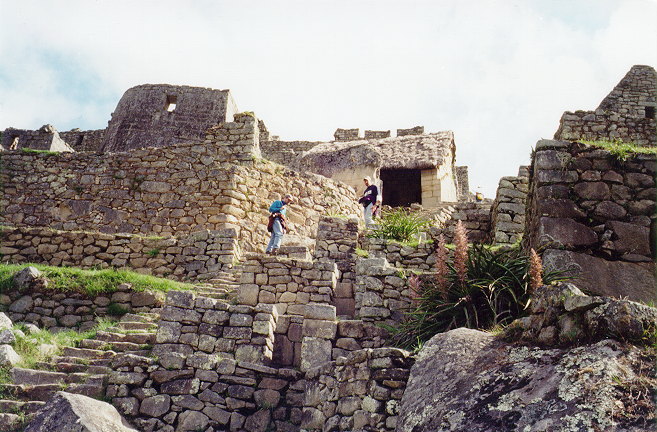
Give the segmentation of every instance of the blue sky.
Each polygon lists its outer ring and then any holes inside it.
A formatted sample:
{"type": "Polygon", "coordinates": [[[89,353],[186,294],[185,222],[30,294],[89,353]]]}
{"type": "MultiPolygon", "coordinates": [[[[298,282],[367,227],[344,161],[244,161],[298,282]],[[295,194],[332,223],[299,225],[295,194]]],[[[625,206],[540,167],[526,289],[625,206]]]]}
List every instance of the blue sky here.
{"type": "Polygon", "coordinates": [[[657,66],[657,0],[529,0],[349,1],[192,1],[64,0],[58,1],[0,0],[0,127],[37,128],[49,122],[59,130],[104,128],[124,90],[143,83],[165,83],[231,89],[239,109],[253,111],[282,139],[330,140],[335,128],[393,129],[424,125],[427,131],[454,130],[457,146],[457,164],[470,166],[471,187],[480,186],[487,196],[493,196],[499,177],[515,174],[520,164],[528,164],[531,148],[539,139],[552,137],[564,110],[593,109],[634,64],[657,66]]]}

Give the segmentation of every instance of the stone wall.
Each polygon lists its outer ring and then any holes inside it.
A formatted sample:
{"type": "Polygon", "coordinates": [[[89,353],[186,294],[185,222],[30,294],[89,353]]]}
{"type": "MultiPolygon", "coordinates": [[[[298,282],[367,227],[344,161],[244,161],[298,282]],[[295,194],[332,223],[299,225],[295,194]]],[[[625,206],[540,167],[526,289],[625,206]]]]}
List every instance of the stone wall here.
{"type": "Polygon", "coordinates": [[[335,141],[344,141],[359,140],[359,128],[351,129],[345,129],[337,128],[334,134],[335,141]]]}
{"type": "Polygon", "coordinates": [[[217,430],[246,431],[250,432],[271,430],[282,431],[297,430],[300,422],[305,383],[301,372],[288,368],[270,366],[273,350],[274,336],[278,315],[275,307],[268,305],[249,306],[228,304],[188,293],[170,292],[162,313],[153,353],[156,358],[117,355],[111,364],[115,371],[109,378],[107,396],[141,430],[204,430],[211,426],[217,430]]]}
{"type": "Polygon", "coordinates": [[[424,134],[424,126],[415,126],[415,127],[408,129],[397,129],[397,135],[398,137],[402,136],[413,135],[420,135],[424,134]]]}
{"type": "Polygon", "coordinates": [[[186,141],[203,139],[206,129],[214,125],[232,121],[237,110],[229,90],[217,90],[197,87],[147,84],[131,88],[124,93],[110,119],[100,151],[107,152],[123,151],[146,147],[163,147],[186,141]]]}
{"type": "Polygon", "coordinates": [[[330,303],[337,282],[338,272],[336,264],[328,261],[309,261],[294,259],[279,259],[275,257],[259,254],[248,254],[243,264],[238,299],[242,304],[255,305],[259,303],[276,304],[280,314],[303,315],[305,308],[302,306],[312,302],[330,303]]]}
{"type": "Polygon", "coordinates": [[[653,146],[657,145],[657,129],[655,120],[650,118],[628,118],[615,113],[606,112],[600,108],[594,111],[577,111],[564,113],[560,121],[560,126],[554,136],[554,140],[608,140],[612,141],[617,140],[636,144],[653,146]]]}
{"type": "Polygon", "coordinates": [[[467,166],[455,166],[455,174],[457,182],[458,190],[458,201],[472,201],[473,199],[471,195],[469,183],[469,175],[467,166]]]}
{"type": "Polygon", "coordinates": [[[306,388],[304,400],[303,419],[301,427],[303,431],[395,431],[400,402],[405,389],[413,359],[407,351],[391,348],[357,350],[346,356],[312,370],[306,374],[306,388]]]}
{"type": "Polygon", "coordinates": [[[545,265],[549,267],[573,268],[580,276],[574,282],[583,290],[597,294],[611,296],[626,296],[634,300],[655,301],[654,274],[655,238],[657,227],[655,212],[655,172],[657,168],[657,155],[640,154],[622,161],[606,150],[569,142],[543,140],[538,142],[533,162],[528,206],[527,237],[530,245],[536,249],[547,248],[543,255],[545,265]]]}
{"type": "Polygon", "coordinates": [[[559,140],[620,140],[641,145],[657,146],[657,124],[655,120],[655,110],[657,106],[657,74],[652,67],[637,65],[632,68],[606,98],[601,103],[595,111],[585,111],[567,112],[562,116],[559,128],[555,134],[554,139],[559,140]]]}
{"type": "Polygon", "coordinates": [[[320,213],[330,211],[347,214],[359,212],[354,192],[350,188],[318,175],[297,173],[278,165],[259,160],[257,120],[253,115],[235,115],[237,121],[209,131],[204,142],[179,144],[165,149],[148,148],[98,157],[92,153],[62,154],[58,155],[5,152],[0,156],[3,168],[1,178],[4,185],[0,202],[5,211],[0,216],[0,222],[20,226],[48,226],[56,229],[98,231],[109,233],[135,233],[147,235],[179,235],[201,230],[217,230],[232,226],[237,228],[244,250],[256,250],[264,246],[269,236],[266,230],[269,203],[284,193],[292,193],[301,199],[288,211],[299,236],[314,237],[320,213]]]}
{"type": "Polygon", "coordinates": [[[525,211],[527,197],[529,178],[529,172],[528,167],[520,166],[518,176],[512,177],[502,177],[499,183],[495,200],[491,209],[491,239],[496,244],[505,245],[514,244],[520,240],[525,230],[525,211]]]}
{"type": "Polygon", "coordinates": [[[490,238],[491,222],[491,212],[492,202],[485,201],[483,202],[470,202],[448,203],[439,205],[436,209],[432,209],[422,212],[431,220],[436,220],[439,227],[430,229],[429,233],[434,242],[438,239],[439,235],[443,233],[446,243],[452,242],[456,225],[460,219],[468,232],[468,241],[472,243],[484,243],[488,242],[490,238]]]}
{"type": "Polygon", "coordinates": [[[72,292],[60,292],[43,287],[26,290],[12,290],[0,295],[0,304],[7,308],[7,314],[13,322],[21,322],[32,323],[42,328],[46,328],[53,332],[62,329],[74,329],[85,332],[94,326],[98,317],[114,316],[118,312],[122,314],[130,312],[149,312],[162,306],[164,301],[164,293],[157,291],[134,291],[130,284],[120,284],[115,292],[90,296],[82,293],[72,292]]]}
{"type": "Polygon", "coordinates": [[[201,231],[182,237],[145,237],[129,234],[105,234],[96,232],[60,231],[47,228],[2,227],[0,253],[4,262],[19,263],[41,263],[54,266],[70,266],[84,268],[130,268],[140,273],[182,280],[194,279],[199,280],[211,278],[220,272],[231,268],[240,255],[236,229],[226,229],[215,231],[201,231]]]}
{"type": "Polygon", "coordinates": [[[26,130],[10,128],[5,129],[2,135],[2,147],[6,150],[11,149],[15,139],[18,139],[17,145],[15,149],[26,149],[47,151],[60,152],[70,152],[74,151],[72,147],[67,144],[60,136],[53,126],[49,125],[45,125],[37,130],[26,130]]]}
{"type": "Polygon", "coordinates": [[[389,138],[391,135],[390,130],[385,131],[381,131],[365,130],[364,133],[364,138],[367,139],[376,139],[389,138]]]}
{"type": "Polygon", "coordinates": [[[97,152],[100,150],[105,134],[105,129],[82,131],[78,129],[73,129],[73,130],[61,132],[59,134],[62,139],[78,152],[82,151],[97,152]]]}
{"type": "Polygon", "coordinates": [[[261,141],[260,144],[261,147],[262,157],[271,161],[296,169],[298,166],[297,158],[304,152],[319,144],[319,142],[305,141],[261,141]]]}
{"type": "MultiPolygon", "coordinates": [[[[383,324],[395,326],[403,319],[403,313],[411,306],[413,295],[408,285],[405,272],[390,266],[384,258],[358,259],[356,266],[356,281],[354,289],[356,317],[366,323],[377,326],[383,324]]],[[[384,345],[388,333],[381,328],[378,332],[368,332],[362,339],[369,342],[364,346],[377,348],[384,345]]]]}
{"type": "Polygon", "coordinates": [[[424,242],[420,243],[416,246],[412,246],[401,244],[397,242],[383,239],[371,238],[365,238],[363,241],[363,248],[367,250],[370,256],[374,258],[385,258],[388,263],[394,267],[406,269],[427,270],[432,269],[435,264],[434,243],[424,242]]]}
{"type": "Polygon", "coordinates": [[[338,316],[347,317],[353,317],[355,313],[355,304],[353,292],[353,285],[355,281],[355,266],[356,258],[355,254],[359,239],[359,219],[355,217],[346,218],[332,217],[321,217],[318,229],[314,257],[321,261],[329,260],[335,263],[339,272],[332,296],[332,304],[336,307],[338,316]]]}

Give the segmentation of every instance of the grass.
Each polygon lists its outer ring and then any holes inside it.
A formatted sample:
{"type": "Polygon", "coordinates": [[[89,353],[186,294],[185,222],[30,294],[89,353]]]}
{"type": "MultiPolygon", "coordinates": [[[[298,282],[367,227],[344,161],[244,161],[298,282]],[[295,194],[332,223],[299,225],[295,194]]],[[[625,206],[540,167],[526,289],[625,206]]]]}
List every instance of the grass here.
{"type": "Polygon", "coordinates": [[[108,269],[98,270],[87,270],[70,267],[56,267],[37,264],[0,264],[0,293],[13,289],[13,275],[24,267],[33,266],[40,270],[49,281],[48,288],[57,291],[74,291],[93,296],[102,293],[114,292],[121,283],[131,283],[133,291],[155,290],[159,291],[180,290],[191,290],[192,285],[125,270],[108,269]]]}
{"type": "Polygon", "coordinates": [[[36,154],[53,155],[57,155],[61,153],[59,152],[44,150],[38,150],[27,148],[21,148],[21,151],[25,153],[36,154]]]}
{"type": "Polygon", "coordinates": [[[369,251],[360,248],[356,248],[355,250],[355,254],[360,257],[367,258],[369,258],[369,251]]]}
{"type": "MultiPolygon", "coordinates": [[[[13,345],[14,350],[21,356],[21,360],[14,367],[27,368],[34,368],[38,362],[48,361],[52,355],[58,355],[64,347],[77,347],[82,339],[93,339],[96,335],[98,331],[105,331],[106,329],[115,325],[115,321],[103,318],[98,318],[98,322],[93,329],[83,332],[78,332],[74,330],[68,330],[55,333],[42,329],[34,333],[16,336],[16,341],[13,345]],[[48,354],[39,352],[38,346],[42,344],[48,344],[56,346],[55,352],[48,354]]],[[[4,373],[0,372],[0,382],[6,382],[10,381],[8,373],[4,373]]],[[[25,332],[25,329],[20,323],[13,327],[25,332]]]]}
{"type": "Polygon", "coordinates": [[[378,224],[378,228],[372,231],[369,237],[379,238],[398,241],[406,243],[410,245],[417,241],[417,237],[420,233],[425,232],[431,226],[429,221],[416,214],[408,212],[403,209],[393,209],[388,211],[383,212],[382,216],[378,224]]]}
{"type": "Polygon", "coordinates": [[[650,147],[642,146],[629,142],[624,142],[618,138],[612,141],[606,140],[596,140],[592,141],[588,140],[581,140],[578,142],[589,146],[602,148],[608,151],[618,159],[624,161],[637,154],[657,154],[657,147],[650,147]]]}

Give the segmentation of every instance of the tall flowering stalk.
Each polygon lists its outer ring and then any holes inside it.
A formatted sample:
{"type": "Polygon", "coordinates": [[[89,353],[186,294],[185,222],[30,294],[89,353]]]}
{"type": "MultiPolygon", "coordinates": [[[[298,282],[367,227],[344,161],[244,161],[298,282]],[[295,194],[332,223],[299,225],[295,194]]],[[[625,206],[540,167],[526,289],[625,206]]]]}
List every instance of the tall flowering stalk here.
{"type": "Polygon", "coordinates": [[[419,303],[421,295],[421,278],[417,275],[413,275],[408,278],[408,283],[410,291],[411,302],[415,305],[419,303]]]}
{"type": "Polygon", "coordinates": [[[532,247],[530,253],[529,280],[530,278],[530,292],[534,292],[537,288],[543,285],[542,275],[543,271],[542,261],[540,257],[532,247]]]}
{"type": "Polygon", "coordinates": [[[449,283],[448,276],[449,272],[448,261],[448,253],[443,234],[440,234],[438,244],[435,252],[436,258],[436,272],[435,281],[441,300],[447,300],[447,295],[449,283]]]}
{"type": "Polygon", "coordinates": [[[454,239],[455,246],[454,259],[454,267],[458,280],[462,286],[464,286],[467,274],[468,244],[467,237],[467,233],[462,221],[459,220],[456,225],[454,239]]]}

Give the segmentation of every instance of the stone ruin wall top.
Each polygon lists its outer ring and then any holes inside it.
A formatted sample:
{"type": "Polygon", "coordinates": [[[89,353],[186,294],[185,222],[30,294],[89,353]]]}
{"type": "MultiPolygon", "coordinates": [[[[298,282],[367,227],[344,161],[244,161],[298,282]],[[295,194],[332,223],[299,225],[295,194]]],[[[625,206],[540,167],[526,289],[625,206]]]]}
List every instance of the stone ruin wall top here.
{"type": "Polygon", "coordinates": [[[211,126],[233,120],[233,115],[238,111],[229,90],[217,90],[206,88],[183,86],[146,84],[134,87],[126,91],[119,102],[108,125],[100,150],[104,152],[114,152],[146,147],[161,147],[192,139],[202,139],[206,130],[211,126]]]}

